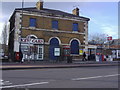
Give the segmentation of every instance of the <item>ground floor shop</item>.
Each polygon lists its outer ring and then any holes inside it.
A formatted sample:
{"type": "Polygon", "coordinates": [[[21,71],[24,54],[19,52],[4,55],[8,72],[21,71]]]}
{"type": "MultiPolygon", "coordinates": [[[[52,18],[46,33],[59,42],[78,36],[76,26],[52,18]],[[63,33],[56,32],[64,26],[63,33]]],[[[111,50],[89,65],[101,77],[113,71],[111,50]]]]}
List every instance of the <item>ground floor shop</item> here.
{"type": "Polygon", "coordinates": [[[105,48],[94,45],[89,45],[88,48],[88,53],[87,51],[88,56],[88,60],[91,61],[99,61],[97,62],[102,61],[108,61],[119,60],[120,58],[120,50],[118,49],[113,48],[115,49],[112,48],[107,48],[103,47],[105,48]]]}
{"type": "MultiPolygon", "coordinates": [[[[45,38],[41,37],[42,38],[35,36],[37,35],[28,35],[24,38],[21,38],[21,45],[18,45],[18,46],[22,52],[23,56],[23,59],[26,60],[37,61],[44,60],[48,59],[46,60],[66,60],[65,58],[69,56],[72,56],[75,60],[75,58],[80,59],[82,58],[82,55],[80,51],[81,50],[85,49],[85,45],[82,45],[80,40],[77,38],[69,38],[69,42],[63,43],[61,42],[63,42],[60,37],[50,37],[47,41],[45,38]]],[[[14,52],[15,61],[19,58],[19,52],[14,52]]]]}

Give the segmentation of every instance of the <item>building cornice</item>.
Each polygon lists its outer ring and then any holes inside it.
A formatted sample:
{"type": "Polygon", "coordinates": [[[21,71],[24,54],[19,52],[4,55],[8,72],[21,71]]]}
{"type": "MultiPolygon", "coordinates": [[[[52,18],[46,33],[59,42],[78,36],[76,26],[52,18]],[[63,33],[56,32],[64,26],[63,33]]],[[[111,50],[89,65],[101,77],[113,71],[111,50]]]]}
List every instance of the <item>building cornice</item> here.
{"type": "Polygon", "coordinates": [[[51,32],[64,33],[72,34],[85,35],[85,33],[82,33],[74,31],[73,32],[69,31],[56,30],[45,29],[41,29],[33,27],[22,27],[22,29],[30,30],[39,31],[44,31],[51,32]]]}
{"type": "MultiPolygon", "coordinates": [[[[38,13],[25,11],[24,10],[23,15],[34,16],[42,17],[47,18],[52,18],[57,19],[68,20],[82,22],[87,23],[88,21],[83,18],[77,17],[72,17],[59,15],[54,15],[49,13],[45,14],[47,13],[38,13]]],[[[22,16],[22,12],[20,11],[15,11],[21,14],[22,16]]]]}

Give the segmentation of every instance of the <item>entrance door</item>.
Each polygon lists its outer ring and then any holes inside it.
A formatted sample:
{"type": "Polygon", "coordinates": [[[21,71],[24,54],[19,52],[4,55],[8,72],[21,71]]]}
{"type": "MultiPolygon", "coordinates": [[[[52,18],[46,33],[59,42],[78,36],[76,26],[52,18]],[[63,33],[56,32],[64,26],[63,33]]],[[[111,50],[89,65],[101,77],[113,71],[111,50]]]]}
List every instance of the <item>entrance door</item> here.
{"type": "Polygon", "coordinates": [[[73,40],[71,43],[71,47],[70,45],[71,50],[71,54],[74,54],[79,55],[79,42],[77,40],[73,40]]]}
{"type": "Polygon", "coordinates": [[[54,55],[55,51],[54,53],[55,48],[59,48],[59,42],[57,38],[52,38],[50,41],[49,53],[51,61],[52,60],[57,60],[57,57],[54,55]]]}
{"type": "Polygon", "coordinates": [[[43,46],[39,46],[38,49],[38,60],[43,60],[43,46]]]}

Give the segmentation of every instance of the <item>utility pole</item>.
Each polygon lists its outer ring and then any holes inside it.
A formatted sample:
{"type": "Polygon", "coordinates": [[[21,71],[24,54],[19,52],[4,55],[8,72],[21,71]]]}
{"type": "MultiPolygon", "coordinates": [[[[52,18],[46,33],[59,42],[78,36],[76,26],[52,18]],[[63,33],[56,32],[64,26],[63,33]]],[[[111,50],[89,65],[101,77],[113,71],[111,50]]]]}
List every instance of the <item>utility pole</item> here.
{"type": "Polygon", "coordinates": [[[22,15],[21,19],[21,23],[20,34],[20,43],[19,50],[21,50],[21,45],[22,33],[22,29],[23,17],[23,10],[24,4],[24,0],[22,0],[22,12],[21,17],[22,15]]]}
{"type": "Polygon", "coordinates": [[[20,56],[21,49],[21,45],[22,33],[22,29],[23,17],[23,10],[24,4],[24,0],[22,0],[22,8],[21,21],[21,25],[20,32],[19,36],[20,34],[19,39],[20,37],[19,42],[19,54],[20,56]]]}

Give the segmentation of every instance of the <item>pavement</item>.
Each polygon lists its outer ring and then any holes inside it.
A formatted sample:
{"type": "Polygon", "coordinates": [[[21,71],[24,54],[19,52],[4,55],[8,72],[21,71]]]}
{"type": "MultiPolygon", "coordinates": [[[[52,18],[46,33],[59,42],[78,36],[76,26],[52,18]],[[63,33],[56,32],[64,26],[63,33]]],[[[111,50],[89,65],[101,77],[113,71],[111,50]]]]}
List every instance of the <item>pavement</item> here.
{"type": "Polygon", "coordinates": [[[119,63],[120,61],[105,61],[101,62],[91,61],[85,61],[75,60],[71,63],[67,63],[66,61],[57,62],[49,61],[34,61],[36,62],[32,61],[29,62],[27,61],[23,63],[17,62],[4,62],[2,63],[1,61],[0,66],[0,70],[12,70],[27,69],[44,69],[48,68],[46,69],[51,68],[70,68],[85,67],[93,67],[108,66],[114,66],[119,65],[119,63]]]}

